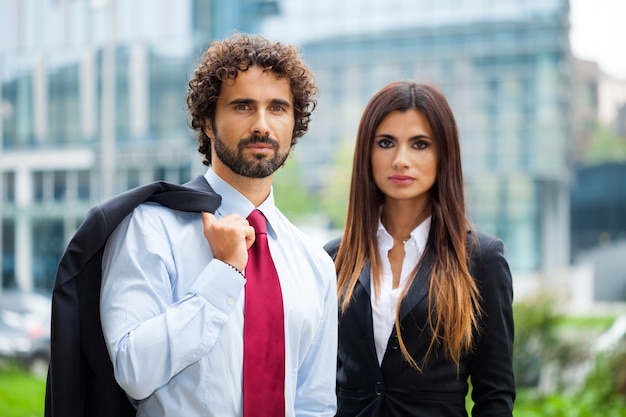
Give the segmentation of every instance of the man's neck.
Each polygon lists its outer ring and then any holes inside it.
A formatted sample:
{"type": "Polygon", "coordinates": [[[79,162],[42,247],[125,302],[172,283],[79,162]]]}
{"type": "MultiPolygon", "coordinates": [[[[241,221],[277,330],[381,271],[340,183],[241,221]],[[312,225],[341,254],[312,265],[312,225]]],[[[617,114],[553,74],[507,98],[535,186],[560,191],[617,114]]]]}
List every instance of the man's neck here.
{"type": "Polygon", "coordinates": [[[235,173],[226,166],[219,164],[214,164],[212,167],[215,173],[227,183],[238,191],[257,207],[266,200],[270,193],[274,174],[264,178],[252,178],[243,176],[235,173]]]}

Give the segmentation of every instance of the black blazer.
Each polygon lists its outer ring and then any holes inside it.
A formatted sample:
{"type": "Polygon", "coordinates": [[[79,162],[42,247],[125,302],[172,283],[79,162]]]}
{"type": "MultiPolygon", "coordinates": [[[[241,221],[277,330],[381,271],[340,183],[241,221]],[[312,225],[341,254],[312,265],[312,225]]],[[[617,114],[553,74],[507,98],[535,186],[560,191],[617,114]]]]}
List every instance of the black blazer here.
{"type": "Polygon", "coordinates": [[[200,176],[183,186],[162,182],[157,182],[138,187],[117,196],[102,204],[92,208],[68,245],[59,263],[52,295],[51,348],[51,357],[46,387],[45,417],[132,417],[136,415],[136,410],[114,378],[112,365],[105,344],[100,322],[99,304],[102,254],[107,239],[120,222],[139,204],[150,201],[159,203],[172,209],[195,212],[205,211],[214,212],[221,203],[221,197],[214,193],[204,178],[200,176]]]}
{"type": "MultiPolygon", "coordinates": [[[[475,353],[462,358],[458,375],[456,366],[436,352],[431,353],[428,363],[421,365],[423,374],[412,368],[403,358],[395,331],[391,334],[382,363],[379,367],[374,343],[370,291],[370,269],[369,264],[362,270],[351,302],[346,312],[339,315],[339,337],[337,375],[338,417],[456,417],[467,416],[465,404],[469,377],[473,387],[472,396],[475,403],[473,417],[511,417],[515,395],[515,386],[512,366],[513,346],[512,280],[508,264],[503,255],[503,245],[500,239],[478,232],[476,242],[470,253],[470,271],[479,288],[483,313],[475,353]]],[[[418,361],[425,355],[431,336],[426,323],[427,311],[428,271],[432,262],[431,254],[427,252],[406,297],[402,300],[400,314],[403,340],[412,357],[418,361]]],[[[324,246],[334,258],[339,244],[339,238],[324,246]]]]}

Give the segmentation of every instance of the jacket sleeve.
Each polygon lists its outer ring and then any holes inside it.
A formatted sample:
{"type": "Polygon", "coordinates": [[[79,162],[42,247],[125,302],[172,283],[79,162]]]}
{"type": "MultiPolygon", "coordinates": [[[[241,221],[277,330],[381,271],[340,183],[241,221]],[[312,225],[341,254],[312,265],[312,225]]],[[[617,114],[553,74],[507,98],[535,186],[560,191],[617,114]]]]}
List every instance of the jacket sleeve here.
{"type": "Polygon", "coordinates": [[[482,314],[477,345],[471,367],[472,396],[474,403],[472,417],[511,417],[515,398],[515,385],[513,369],[513,349],[514,327],[512,303],[513,299],[512,279],[509,267],[503,253],[503,244],[501,240],[491,236],[481,235],[478,246],[474,249],[472,271],[477,283],[481,296],[482,314]]]}

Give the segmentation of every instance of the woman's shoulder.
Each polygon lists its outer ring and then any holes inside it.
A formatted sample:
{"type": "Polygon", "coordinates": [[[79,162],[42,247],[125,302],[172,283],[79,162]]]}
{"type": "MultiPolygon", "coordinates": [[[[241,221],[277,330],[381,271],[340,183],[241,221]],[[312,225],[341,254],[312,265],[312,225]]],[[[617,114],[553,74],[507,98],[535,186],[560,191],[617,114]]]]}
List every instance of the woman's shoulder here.
{"type": "Polygon", "coordinates": [[[469,251],[470,261],[470,269],[472,276],[482,282],[489,282],[496,281],[501,283],[508,290],[511,285],[511,275],[508,263],[504,253],[504,243],[500,238],[494,235],[479,231],[473,230],[468,232],[469,251]]]}
{"type": "Polygon", "coordinates": [[[467,243],[468,241],[471,254],[478,255],[495,250],[496,251],[502,251],[503,243],[499,237],[477,229],[468,229],[467,234],[467,243]]]}
{"type": "Polygon", "coordinates": [[[341,242],[341,236],[339,236],[327,242],[324,246],[324,250],[334,259],[336,255],[341,242]]]}

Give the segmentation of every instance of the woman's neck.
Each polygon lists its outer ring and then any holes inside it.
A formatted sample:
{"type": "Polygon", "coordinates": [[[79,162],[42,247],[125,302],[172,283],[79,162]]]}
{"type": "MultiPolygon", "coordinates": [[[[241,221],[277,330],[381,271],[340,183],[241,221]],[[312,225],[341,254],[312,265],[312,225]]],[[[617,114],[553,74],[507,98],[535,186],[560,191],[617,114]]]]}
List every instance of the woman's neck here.
{"type": "Polygon", "coordinates": [[[386,230],[396,241],[404,243],[409,239],[412,231],[421,224],[424,220],[430,216],[431,212],[431,207],[429,203],[417,208],[414,202],[390,202],[386,202],[383,207],[381,217],[381,221],[386,230]]]}

